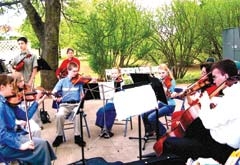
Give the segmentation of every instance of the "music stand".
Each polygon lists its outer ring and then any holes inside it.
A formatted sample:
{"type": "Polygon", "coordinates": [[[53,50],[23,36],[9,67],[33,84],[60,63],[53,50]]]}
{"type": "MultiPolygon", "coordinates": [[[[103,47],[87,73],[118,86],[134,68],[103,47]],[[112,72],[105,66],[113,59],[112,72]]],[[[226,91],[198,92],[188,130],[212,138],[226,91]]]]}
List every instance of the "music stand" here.
{"type": "Polygon", "coordinates": [[[41,57],[38,59],[37,60],[38,65],[37,69],[38,71],[41,70],[52,70],[48,63],[47,64],[46,60],[41,57]]]}
{"type": "MultiPolygon", "coordinates": [[[[157,78],[153,76],[149,76],[151,75],[147,73],[141,74],[143,73],[131,73],[130,75],[134,83],[134,85],[143,84],[151,84],[152,89],[153,89],[157,100],[162,102],[168,105],[167,98],[164,91],[162,82],[157,78]]],[[[143,148],[142,148],[144,151],[145,147],[145,146],[148,140],[152,139],[153,138],[146,137],[141,137],[141,122],[140,115],[138,120],[139,126],[139,137],[129,137],[129,139],[139,139],[139,147],[141,147],[141,140],[144,140],[143,148]]],[[[159,140],[159,127],[157,122],[156,123],[156,138],[153,139],[159,140]]],[[[154,110],[156,110],[156,121],[159,121],[158,120],[158,107],[154,110]]],[[[140,149],[139,150],[140,154],[139,155],[141,161],[142,157],[140,149]]]]}
{"type": "Polygon", "coordinates": [[[85,100],[87,100],[100,99],[100,95],[98,83],[86,83],[88,84],[84,84],[83,89],[84,87],[85,98],[84,96],[85,100]]]}
{"type": "MultiPolygon", "coordinates": [[[[114,96],[114,104],[118,115],[117,116],[119,120],[124,119],[130,116],[133,116],[138,115],[138,128],[139,128],[138,132],[139,138],[135,138],[139,140],[139,156],[141,160],[142,158],[142,144],[141,139],[142,141],[141,134],[141,114],[145,112],[150,109],[156,109],[158,105],[157,102],[154,91],[150,85],[150,84],[143,83],[139,83],[127,85],[123,86],[124,91],[117,92],[114,96]],[[148,99],[145,98],[147,97],[148,99]]],[[[131,139],[131,137],[128,138],[131,139]]]]}

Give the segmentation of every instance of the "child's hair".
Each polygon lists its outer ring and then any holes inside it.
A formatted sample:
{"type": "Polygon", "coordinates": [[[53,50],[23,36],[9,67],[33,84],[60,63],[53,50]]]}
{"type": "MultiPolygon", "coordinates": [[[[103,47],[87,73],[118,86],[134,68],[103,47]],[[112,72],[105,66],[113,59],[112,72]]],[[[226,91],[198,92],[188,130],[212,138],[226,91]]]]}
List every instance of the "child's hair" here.
{"type": "Polygon", "coordinates": [[[74,62],[70,62],[67,67],[67,70],[71,71],[73,68],[79,68],[78,64],[77,64],[74,62]]]}
{"type": "Polygon", "coordinates": [[[66,52],[68,53],[70,51],[74,52],[75,51],[71,48],[68,48],[66,52]]]}
{"type": "Polygon", "coordinates": [[[21,37],[17,39],[17,42],[22,41],[26,43],[28,43],[28,41],[26,37],[21,37]]]}
{"type": "Polygon", "coordinates": [[[16,92],[19,90],[18,83],[22,81],[23,76],[21,72],[15,72],[11,74],[12,78],[14,79],[12,85],[13,83],[13,90],[16,92]]]}
{"type": "Polygon", "coordinates": [[[236,64],[234,63],[235,62],[229,59],[224,59],[222,60],[221,60],[217,62],[212,65],[211,70],[218,69],[220,71],[222,75],[227,74],[228,74],[229,77],[236,76],[238,74],[238,70],[236,64]]]}
{"type": "Polygon", "coordinates": [[[13,77],[14,81],[15,85],[16,84],[21,81],[23,76],[21,72],[15,72],[10,75],[13,77]]]}
{"type": "Polygon", "coordinates": [[[12,84],[14,79],[12,79],[14,78],[6,74],[0,74],[0,85],[2,85],[6,86],[8,84],[12,84]]]}
{"type": "Polygon", "coordinates": [[[172,73],[166,64],[160,64],[158,68],[159,69],[165,70],[168,74],[171,79],[175,79],[174,78],[172,73]]]}

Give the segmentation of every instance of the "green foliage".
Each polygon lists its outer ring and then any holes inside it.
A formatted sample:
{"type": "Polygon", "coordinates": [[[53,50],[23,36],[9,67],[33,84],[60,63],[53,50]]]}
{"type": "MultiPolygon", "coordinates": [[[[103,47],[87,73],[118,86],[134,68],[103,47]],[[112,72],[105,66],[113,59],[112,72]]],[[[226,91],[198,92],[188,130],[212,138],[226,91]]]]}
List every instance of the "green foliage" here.
{"type": "MultiPolygon", "coordinates": [[[[152,13],[135,6],[134,3],[124,0],[75,0],[73,1],[63,1],[63,12],[60,31],[60,48],[73,47],[81,57],[88,59],[91,67],[100,77],[104,77],[105,69],[117,66],[123,67],[144,65],[150,63],[154,65],[161,63],[167,63],[173,71],[176,78],[181,79],[188,77],[188,66],[193,63],[200,63],[210,56],[216,59],[221,59],[223,50],[222,43],[222,30],[231,27],[240,27],[239,17],[240,5],[239,0],[203,0],[199,1],[187,0],[173,0],[171,5],[167,6],[161,6],[156,13],[152,13]]],[[[22,28],[22,32],[31,40],[32,46],[38,48],[39,44],[33,32],[27,20],[22,28]]],[[[44,19],[44,3],[37,3],[34,5],[44,19]]]]}
{"type": "Polygon", "coordinates": [[[26,19],[19,29],[21,33],[22,34],[26,37],[28,38],[28,39],[31,43],[31,47],[37,49],[41,48],[40,47],[40,43],[36,36],[30,23],[28,19],[26,19]]]}
{"type": "MultiPolygon", "coordinates": [[[[88,55],[91,68],[102,77],[104,77],[105,69],[117,66],[121,67],[126,66],[136,65],[139,61],[143,61],[147,59],[147,55],[153,50],[153,44],[150,38],[153,33],[151,29],[150,18],[147,14],[138,10],[134,4],[126,1],[119,1],[105,0],[103,1],[93,2],[90,9],[83,8],[83,3],[75,4],[74,9],[76,5],[84,11],[76,11],[68,7],[70,13],[73,15],[73,21],[78,28],[75,29],[77,34],[80,34],[77,37],[76,48],[78,51],[84,53],[88,55]]],[[[68,6],[72,6],[72,4],[68,6]]]]}

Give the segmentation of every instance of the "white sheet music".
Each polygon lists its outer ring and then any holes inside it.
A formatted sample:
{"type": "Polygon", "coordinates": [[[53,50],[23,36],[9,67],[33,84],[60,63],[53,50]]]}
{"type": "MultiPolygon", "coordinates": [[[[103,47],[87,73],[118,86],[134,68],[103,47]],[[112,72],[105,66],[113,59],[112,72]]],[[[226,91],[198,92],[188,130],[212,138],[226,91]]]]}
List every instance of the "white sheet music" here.
{"type": "Polygon", "coordinates": [[[119,120],[122,120],[127,118],[131,116],[139,115],[150,110],[157,108],[158,106],[157,100],[154,92],[151,86],[149,85],[143,85],[143,86],[127,89],[123,91],[117,92],[114,94],[114,98],[113,100],[117,115],[117,117],[115,117],[119,120]]]}
{"type": "Polygon", "coordinates": [[[99,87],[100,97],[102,99],[112,99],[114,95],[115,91],[114,86],[114,82],[112,81],[110,82],[98,82],[99,87]]]}

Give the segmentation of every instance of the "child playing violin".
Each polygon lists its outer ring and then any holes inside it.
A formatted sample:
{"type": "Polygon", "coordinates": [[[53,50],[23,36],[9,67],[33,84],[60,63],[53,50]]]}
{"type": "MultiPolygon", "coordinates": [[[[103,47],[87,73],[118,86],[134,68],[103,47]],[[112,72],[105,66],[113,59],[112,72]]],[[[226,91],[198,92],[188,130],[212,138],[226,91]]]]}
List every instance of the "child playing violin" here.
{"type": "MultiPolygon", "coordinates": [[[[67,67],[68,74],[67,77],[60,79],[59,80],[52,91],[52,93],[57,94],[61,93],[61,97],[55,95],[54,94],[53,99],[60,103],[59,106],[56,116],[56,123],[57,135],[53,143],[52,142],[53,147],[57,147],[61,144],[63,143],[63,130],[65,119],[67,119],[70,115],[77,107],[81,100],[84,96],[83,89],[83,83],[73,83],[72,80],[74,77],[78,76],[79,69],[79,65],[78,65],[74,62],[70,62],[67,67]]],[[[84,146],[87,144],[86,143],[83,139],[80,134],[80,115],[76,115],[74,119],[74,143],[80,146],[84,146]]]]}
{"type": "Polygon", "coordinates": [[[25,163],[35,165],[33,164],[38,164],[51,165],[51,161],[57,159],[53,151],[47,141],[36,137],[31,137],[31,132],[27,135],[23,135],[21,131],[19,133],[16,126],[16,120],[21,120],[28,121],[28,118],[31,118],[33,114],[37,111],[38,106],[45,98],[45,96],[42,97],[42,94],[37,94],[36,99],[28,109],[28,113],[25,112],[17,106],[13,107],[10,105],[6,99],[6,97],[13,95],[13,88],[12,84],[14,80],[12,77],[1,73],[0,78],[0,138],[0,154],[2,158],[6,161],[13,160],[17,160],[22,161],[25,163]]]}
{"type": "MultiPolygon", "coordinates": [[[[113,101],[112,99],[108,99],[106,105],[102,106],[104,107],[99,108],[96,114],[96,120],[95,124],[101,128],[101,133],[99,136],[106,138],[109,138],[113,136],[115,134],[111,131],[116,117],[116,112],[113,101]]],[[[112,80],[114,83],[115,92],[120,91],[123,80],[121,76],[121,73],[119,68],[112,68],[111,72],[111,76],[112,80]]]]}
{"type": "MultiPolygon", "coordinates": [[[[9,101],[12,106],[19,106],[23,110],[26,102],[22,100],[21,96],[16,96],[18,95],[22,95],[23,94],[23,90],[25,90],[25,86],[23,75],[19,72],[15,72],[10,75],[14,78],[13,86],[15,95],[17,95],[14,97],[9,97],[9,101]]],[[[29,123],[31,126],[31,130],[33,138],[34,137],[41,137],[41,129],[37,123],[31,118],[30,117],[29,123]]],[[[16,121],[17,125],[18,125],[26,129],[27,131],[28,124],[27,126],[25,121],[20,121],[18,120],[16,121]]],[[[34,101],[35,99],[36,94],[32,95],[26,95],[27,98],[28,96],[27,100],[34,101]]],[[[36,115],[35,113],[34,115],[36,115]]]]}
{"type": "MultiPolygon", "coordinates": [[[[159,117],[170,114],[174,111],[176,103],[175,102],[173,98],[172,100],[173,95],[176,94],[174,91],[176,83],[175,84],[175,80],[170,70],[166,64],[160,64],[158,68],[160,79],[163,85],[168,104],[166,104],[160,101],[158,103],[158,115],[159,117]]],[[[156,110],[151,110],[143,114],[142,115],[143,121],[145,129],[145,135],[146,137],[153,136],[156,132],[156,126],[158,122],[159,133],[159,136],[161,136],[165,134],[166,133],[166,129],[162,123],[158,120],[157,122],[156,119],[156,110]]]]}

